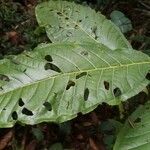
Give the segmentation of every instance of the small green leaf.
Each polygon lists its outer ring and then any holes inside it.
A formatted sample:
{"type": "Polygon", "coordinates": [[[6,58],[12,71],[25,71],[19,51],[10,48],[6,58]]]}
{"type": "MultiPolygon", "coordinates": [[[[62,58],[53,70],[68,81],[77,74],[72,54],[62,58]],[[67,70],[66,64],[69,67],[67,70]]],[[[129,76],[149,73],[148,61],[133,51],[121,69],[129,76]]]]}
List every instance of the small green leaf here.
{"type": "Polygon", "coordinates": [[[115,139],[115,136],[111,135],[105,135],[103,139],[103,141],[107,148],[107,150],[112,150],[115,139]]]}
{"type": "Polygon", "coordinates": [[[114,130],[116,134],[118,131],[122,126],[122,124],[118,121],[112,119],[108,119],[110,120],[104,121],[100,124],[100,128],[101,132],[109,131],[114,130]]]}
{"type": "Polygon", "coordinates": [[[150,124],[150,105],[149,100],[144,106],[140,106],[127,120],[125,124],[121,130],[120,131],[117,138],[116,142],[114,146],[114,150],[149,150],[150,146],[150,124]]]}
{"type": "Polygon", "coordinates": [[[125,33],[132,30],[132,25],[130,19],[125,16],[122,12],[118,11],[114,10],[116,11],[113,11],[110,15],[112,22],[114,22],[120,29],[123,33],[125,33]]]}
{"type": "Polygon", "coordinates": [[[34,136],[35,136],[38,141],[42,141],[44,138],[44,136],[42,132],[39,128],[32,128],[32,132],[34,136]]]}
{"type": "Polygon", "coordinates": [[[50,150],[64,150],[62,144],[60,143],[56,143],[52,145],[49,149],[50,150]]]}

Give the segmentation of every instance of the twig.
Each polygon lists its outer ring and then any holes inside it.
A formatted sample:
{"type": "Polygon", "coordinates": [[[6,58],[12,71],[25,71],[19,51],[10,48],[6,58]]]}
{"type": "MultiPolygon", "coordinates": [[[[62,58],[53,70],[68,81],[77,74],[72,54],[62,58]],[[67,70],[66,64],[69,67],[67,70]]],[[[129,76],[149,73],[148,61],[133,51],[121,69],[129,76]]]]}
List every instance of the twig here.
{"type": "Polygon", "coordinates": [[[143,2],[139,0],[138,2],[143,6],[149,10],[150,10],[150,6],[149,6],[143,2]]]}
{"type": "Polygon", "coordinates": [[[143,12],[145,15],[150,16],[150,11],[137,8],[135,8],[135,10],[143,12]]]}

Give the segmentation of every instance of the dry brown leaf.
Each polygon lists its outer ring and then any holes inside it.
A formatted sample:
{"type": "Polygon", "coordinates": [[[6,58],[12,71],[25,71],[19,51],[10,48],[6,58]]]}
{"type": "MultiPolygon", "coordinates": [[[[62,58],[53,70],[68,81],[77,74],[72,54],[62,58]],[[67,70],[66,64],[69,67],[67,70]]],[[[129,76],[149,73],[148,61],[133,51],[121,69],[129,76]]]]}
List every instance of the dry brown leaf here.
{"type": "Polygon", "coordinates": [[[2,150],[7,147],[8,143],[12,140],[13,136],[13,131],[11,130],[3,136],[0,140],[0,150],[2,150]]]}

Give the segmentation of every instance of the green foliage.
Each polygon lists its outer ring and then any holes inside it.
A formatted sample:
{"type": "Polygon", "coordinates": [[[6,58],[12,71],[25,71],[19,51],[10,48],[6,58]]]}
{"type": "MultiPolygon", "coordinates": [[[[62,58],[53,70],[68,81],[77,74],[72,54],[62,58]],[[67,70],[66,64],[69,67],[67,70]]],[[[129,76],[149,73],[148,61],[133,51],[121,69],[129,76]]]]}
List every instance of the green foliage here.
{"type": "Polygon", "coordinates": [[[89,7],[85,6],[78,5],[74,3],[56,1],[49,1],[51,2],[46,2],[41,4],[36,7],[36,14],[37,20],[40,26],[45,27],[48,36],[52,42],[59,42],[66,41],[79,42],[81,43],[85,41],[99,43],[101,43],[113,50],[119,48],[131,48],[131,46],[127,41],[120,31],[112,22],[108,20],[101,14],[99,12],[97,13],[89,7]]]}
{"type": "MultiPolygon", "coordinates": [[[[104,102],[111,105],[117,105],[140,92],[150,83],[147,74],[149,73],[150,63],[150,57],[142,53],[132,49],[131,45],[127,41],[120,31],[112,22],[108,20],[102,15],[87,7],[68,2],[56,2],[50,1],[38,5],[36,9],[36,16],[41,27],[37,29],[34,33],[40,35],[45,27],[48,36],[53,43],[49,44],[41,44],[31,52],[25,52],[17,56],[10,56],[0,61],[0,127],[11,127],[17,122],[24,124],[36,124],[42,122],[54,122],[61,123],[76,117],[79,112],[84,114],[89,112],[96,108],[100,104],[104,102]]],[[[124,146],[124,139],[128,142],[128,138],[121,139],[126,133],[126,128],[132,133],[127,122],[119,134],[115,147],[116,150],[124,146]]],[[[114,136],[110,135],[108,138],[104,138],[105,144],[111,149],[114,141],[114,136]]],[[[33,129],[34,134],[39,141],[43,138],[41,131],[33,129]]],[[[69,124],[61,124],[60,129],[64,129],[70,126],[69,124]]],[[[138,116],[139,116],[148,118],[138,110],[138,116]]],[[[58,147],[60,148],[63,146],[58,143],[58,147]]],[[[148,139],[144,138],[144,142],[148,139]]],[[[142,127],[142,132],[145,131],[142,127]]],[[[144,112],[147,114],[148,110],[144,112]]],[[[136,120],[131,118],[134,122],[136,120]]],[[[66,132],[63,134],[70,134],[66,132]]],[[[142,110],[145,110],[145,106],[142,110]]],[[[140,132],[141,130],[136,130],[140,132]]]]}
{"type": "Polygon", "coordinates": [[[38,47],[32,52],[28,53],[26,52],[20,55],[11,57],[0,61],[0,76],[2,81],[6,81],[0,87],[0,99],[1,103],[0,124],[1,127],[11,127],[16,121],[28,124],[34,124],[45,121],[59,122],[63,122],[76,117],[77,113],[81,112],[84,114],[91,111],[103,102],[113,105],[119,104],[121,100],[125,101],[127,99],[141,91],[149,82],[145,77],[148,72],[150,64],[150,58],[144,54],[133,50],[121,49],[115,50],[113,51],[103,45],[94,43],[77,44],[75,43],[66,42],[59,44],[45,44],[38,47]]]}
{"type": "Polygon", "coordinates": [[[123,33],[125,33],[132,30],[132,25],[130,19],[125,16],[122,12],[118,11],[114,10],[116,11],[113,11],[110,15],[112,22],[114,22],[120,29],[123,33]]]}
{"type": "Polygon", "coordinates": [[[149,135],[150,129],[150,109],[150,104],[149,102],[144,106],[140,106],[127,120],[124,126],[121,130],[119,134],[118,135],[114,148],[114,150],[130,150],[128,149],[137,150],[149,150],[150,146],[150,133],[149,135]]]}
{"type": "Polygon", "coordinates": [[[104,136],[103,141],[107,149],[108,150],[112,150],[115,140],[119,130],[121,129],[122,125],[121,123],[115,120],[110,119],[106,121],[103,121],[100,125],[100,132],[104,134],[104,136]]]}
{"type": "Polygon", "coordinates": [[[132,39],[133,41],[141,44],[141,49],[142,49],[144,53],[148,54],[150,57],[150,37],[143,35],[136,35],[138,36],[134,36],[132,39]]]}

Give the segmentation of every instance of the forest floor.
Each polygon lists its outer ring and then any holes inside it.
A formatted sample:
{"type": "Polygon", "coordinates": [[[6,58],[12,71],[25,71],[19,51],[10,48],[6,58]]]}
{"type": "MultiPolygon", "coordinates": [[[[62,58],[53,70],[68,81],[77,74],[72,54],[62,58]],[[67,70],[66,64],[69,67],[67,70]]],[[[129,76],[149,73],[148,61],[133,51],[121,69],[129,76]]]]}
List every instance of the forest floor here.
{"type": "MultiPolygon", "coordinates": [[[[123,104],[124,108],[123,114],[121,115],[117,106],[110,106],[104,103],[90,113],[85,115],[79,114],[78,113],[78,117],[70,121],[61,124],[47,123],[42,123],[34,126],[22,125],[17,124],[12,128],[4,129],[0,129],[0,150],[59,150],[63,149],[74,150],[111,150],[115,140],[118,129],[125,120],[140,104],[144,104],[147,100],[147,96],[143,91],[136,96],[132,98],[123,104]]],[[[40,43],[45,42],[50,42],[46,36],[45,31],[40,28],[39,27],[36,21],[34,9],[36,5],[45,0],[1,0],[0,3],[0,60],[7,55],[14,54],[18,54],[26,50],[30,51],[34,48],[40,43]]],[[[110,13],[114,10],[118,10],[124,13],[131,21],[133,29],[125,34],[125,35],[134,48],[138,50],[141,50],[145,53],[150,54],[150,4],[149,0],[139,1],[141,0],[133,0],[132,2],[127,0],[122,0],[118,1],[114,0],[110,0],[108,3],[99,4],[95,1],[87,2],[87,4],[99,11],[100,11],[110,19],[110,13]]],[[[82,3],[81,1],[78,3],[82,3]]]]}

